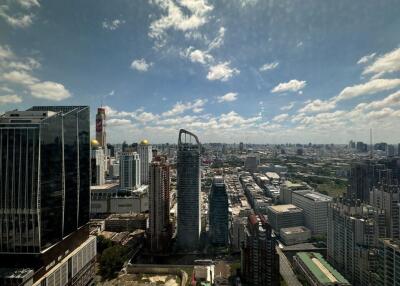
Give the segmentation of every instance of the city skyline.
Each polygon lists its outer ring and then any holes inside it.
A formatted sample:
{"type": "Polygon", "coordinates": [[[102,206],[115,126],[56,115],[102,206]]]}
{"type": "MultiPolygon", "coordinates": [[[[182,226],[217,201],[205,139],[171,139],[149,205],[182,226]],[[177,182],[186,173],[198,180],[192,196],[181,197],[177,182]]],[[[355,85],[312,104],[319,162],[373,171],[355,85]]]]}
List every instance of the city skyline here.
{"type": "Polygon", "coordinates": [[[400,117],[400,78],[400,36],[396,32],[400,22],[398,17],[400,6],[396,1],[339,1],[328,5],[313,1],[298,3],[287,1],[163,1],[120,2],[114,3],[88,1],[83,4],[76,1],[20,1],[6,1],[0,11],[0,68],[0,113],[17,108],[23,110],[32,105],[67,105],[86,104],[91,106],[92,137],[95,130],[94,112],[99,105],[106,108],[109,143],[140,141],[146,137],[151,143],[176,142],[176,133],[181,128],[192,130],[205,142],[302,143],[346,143],[350,140],[369,142],[369,128],[374,129],[374,142],[399,143],[400,137],[395,127],[400,117]]]}

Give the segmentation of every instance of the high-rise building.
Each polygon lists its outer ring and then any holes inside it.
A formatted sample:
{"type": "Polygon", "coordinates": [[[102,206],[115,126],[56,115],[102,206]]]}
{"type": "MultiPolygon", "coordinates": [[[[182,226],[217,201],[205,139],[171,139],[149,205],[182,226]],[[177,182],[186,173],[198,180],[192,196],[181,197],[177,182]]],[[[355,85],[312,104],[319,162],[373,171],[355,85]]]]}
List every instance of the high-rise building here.
{"type": "Polygon", "coordinates": [[[380,237],[386,237],[385,216],[385,211],[363,204],[356,204],[353,202],[342,200],[329,204],[328,211],[327,252],[328,261],[353,285],[381,285],[376,282],[377,252],[378,241],[380,237]]]}
{"type": "Polygon", "coordinates": [[[90,137],[89,106],[42,106],[30,108],[26,111],[9,111],[0,117],[0,267],[6,267],[8,272],[0,271],[2,285],[15,284],[19,273],[31,273],[30,277],[26,276],[19,280],[18,285],[30,285],[34,282],[51,279],[60,279],[64,285],[74,279],[85,285],[94,277],[95,238],[89,237],[88,227],[90,203],[90,137]],[[67,263],[76,263],[77,253],[81,257],[79,266],[68,272],[67,263]]]}
{"type": "Polygon", "coordinates": [[[196,250],[199,245],[199,241],[201,230],[201,221],[200,190],[201,186],[200,169],[200,154],[201,146],[197,136],[190,132],[183,129],[181,129],[179,133],[177,159],[177,244],[178,248],[183,251],[187,251],[196,250]]]}
{"type": "Polygon", "coordinates": [[[246,285],[251,285],[258,286],[267,285],[276,286],[280,285],[279,262],[279,257],[276,251],[276,239],[275,234],[263,215],[256,215],[252,214],[248,218],[247,226],[245,231],[246,237],[242,250],[241,266],[242,272],[242,277],[246,285]]]}
{"type": "Polygon", "coordinates": [[[244,151],[244,146],[243,142],[240,142],[239,145],[239,151],[242,152],[244,151]]]}
{"type": "Polygon", "coordinates": [[[149,200],[149,225],[150,247],[150,251],[157,252],[166,250],[170,241],[172,233],[171,234],[172,229],[169,216],[170,208],[170,167],[166,161],[166,158],[159,156],[158,155],[150,165],[149,200]]]}
{"type": "Polygon", "coordinates": [[[400,240],[380,239],[379,243],[377,270],[378,277],[378,285],[387,286],[400,286],[400,240]]]}
{"type": "Polygon", "coordinates": [[[388,145],[387,146],[387,156],[390,157],[394,157],[395,155],[395,145],[390,145],[392,144],[388,145]]]}
{"type": "Polygon", "coordinates": [[[212,245],[224,246],[228,245],[228,238],[229,234],[228,225],[229,221],[228,212],[228,197],[224,180],[222,176],[214,176],[210,192],[209,201],[209,232],[212,245]]]}
{"type": "Polygon", "coordinates": [[[104,150],[101,146],[100,148],[98,141],[94,139],[91,142],[92,149],[91,154],[91,167],[92,171],[91,172],[92,174],[91,185],[101,185],[105,184],[105,164],[106,160],[104,150]]]}
{"type": "Polygon", "coordinates": [[[250,155],[246,157],[244,165],[244,168],[249,171],[254,172],[257,170],[257,167],[259,163],[259,160],[257,156],[255,155],[250,155]]]}
{"type": "Polygon", "coordinates": [[[332,201],[332,197],[316,192],[308,190],[300,190],[292,192],[292,203],[298,207],[304,210],[304,225],[311,230],[313,235],[326,235],[328,204],[332,201]]]}
{"type": "Polygon", "coordinates": [[[96,139],[99,143],[101,147],[105,150],[105,153],[107,151],[106,132],[105,127],[106,129],[106,113],[105,108],[98,108],[96,116],[96,139]]]}
{"type": "Polygon", "coordinates": [[[135,152],[122,152],[120,156],[120,170],[119,174],[120,178],[120,188],[123,189],[130,190],[138,188],[140,185],[140,162],[139,155],[135,152]]]}
{"type": "Polygon", "coordinates": [[[149,169],[150,163],[152,160],[152,147],[149,143],[149,141],[145,139],[146,140],[143,140],[138,144],[137,149],[139,155],[140,161],[140,184],[145,185],[149,184],[149,169]]]}

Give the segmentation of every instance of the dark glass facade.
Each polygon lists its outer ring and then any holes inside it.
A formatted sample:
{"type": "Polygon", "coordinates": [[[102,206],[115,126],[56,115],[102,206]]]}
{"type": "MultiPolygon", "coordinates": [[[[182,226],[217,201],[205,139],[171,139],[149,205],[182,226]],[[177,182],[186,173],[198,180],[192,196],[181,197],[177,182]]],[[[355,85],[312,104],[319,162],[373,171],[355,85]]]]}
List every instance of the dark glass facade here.
{"type": "Polygon", "coordinates": [[[226,186],[223,177],[219,176],[214,176],[212,185],[209,197],[209,234],[211,241],[211,243],[217,246],[224,246],[228,245],[228,225],[229,221],[228,210],[228,196],[226,190],[226,186]]]}
{"type": "Polygon", "coordinates": [[[68,106],[64,107],[50,106],[33,107],[25,112],[10,112],[0,117],[0,253],[38,253],[53,245],[72,233],[89,221],[90,197],[90,135],[89,108],[85,106],[68,106]]]}

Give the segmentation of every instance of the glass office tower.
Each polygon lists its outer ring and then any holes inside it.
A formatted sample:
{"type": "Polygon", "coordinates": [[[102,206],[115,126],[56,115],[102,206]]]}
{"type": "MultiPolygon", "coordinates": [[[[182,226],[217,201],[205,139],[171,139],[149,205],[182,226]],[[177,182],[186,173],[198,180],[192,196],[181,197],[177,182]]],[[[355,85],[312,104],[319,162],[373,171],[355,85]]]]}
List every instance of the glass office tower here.
{"type": "Polygon", "coordinates": [[[177,159],[177,245],[180,250],[187,251],[196,250],[198,247],[201,229],[200,189],[201,185],[200,170],[200,150],[201,146],[197,136],[192,133],[185,130],[181,129],[179,133],[177,159]]]}
{"type": "Polygon", "coordinates": [[[229,221],[228,210],[228,197],[224,180],[222,176],[214,176],[209,197],[209,234],[211,241],[211,243],[217,246],[224,246],[228,245],[228,225],[229,221]]]}
{"type": "Polygon", "coordinates": [[[0,117],[0,254],[14,254],[23,253],[30,254],[39,253],[52,246],[83,226],[89,221],[90,197],[90,138],[89,107],[83,106],[41,106],[31,108],[26,111],[15,111],[7,112],[0,117]]]}

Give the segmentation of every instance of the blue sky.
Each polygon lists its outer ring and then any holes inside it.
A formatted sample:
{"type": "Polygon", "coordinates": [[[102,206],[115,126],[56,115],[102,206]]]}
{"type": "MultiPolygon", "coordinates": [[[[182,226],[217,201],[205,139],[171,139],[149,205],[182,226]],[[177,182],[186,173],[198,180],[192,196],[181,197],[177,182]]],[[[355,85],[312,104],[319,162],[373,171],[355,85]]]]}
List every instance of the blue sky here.
{"type": "Polygon", "coordinates": [[[400,2],[385,0],[290,1],[286,0],[156,0],[144,1],[120,0],[116,1],[6,0],[0,6],[0,111],[43,104],[73,104],[90,105],[93,115],[98,106],[103,105],[107,108],[109,142],[133,142],[147,137],[152,142],[176,142],[178,128],[186,128],[198,134],[202,142],[235,142],[278,143],[293,142],[344,143],[350,140],[368,140],[369,128],[373,128],[376,141],[400,142],[399,122],[400,116],[400,2]]]}

